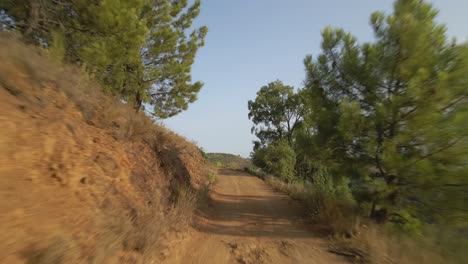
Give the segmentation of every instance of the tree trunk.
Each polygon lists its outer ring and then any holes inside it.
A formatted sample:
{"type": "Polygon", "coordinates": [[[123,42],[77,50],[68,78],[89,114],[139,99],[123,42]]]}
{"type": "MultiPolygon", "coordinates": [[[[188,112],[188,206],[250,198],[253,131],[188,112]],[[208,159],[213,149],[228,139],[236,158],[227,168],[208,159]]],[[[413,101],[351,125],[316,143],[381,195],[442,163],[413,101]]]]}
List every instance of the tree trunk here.
{"type": "Polygon", "coordinates": [[[30,9],[29,16],[30,16],[28,25],[27,26],[23,33],[23,34],[28,40],[32,39],[31,35],[32,35],[34,30],[36,29],[39,19],[40,5],[38,1],[31,1],[30,4],[30,9]]]}
{"type": "Polygon", "coordinates": [[[376,201],[373,201],[371,211],[370,218],[374,220],[378,223],[381,224],[385,224],[383,223],[387,222],[388,216],[388,212],[386,208],[381,208],[378,210],[376,210],[376,201]]]}
{"type": "Polygon", "coordinates": [[[373,218],[375,213],[376,201],[373,201],[372,204],[371,213],[370,211],[370,216],[368,217],[373,218]]]}
{"type": "Polygon", "coordinates": [[[140,92],[137,92],[135,99],[134,107],[136,112],[140,112],[138,111],[140,110],[142,105],[142,101],[141,97],[140,92]]]}

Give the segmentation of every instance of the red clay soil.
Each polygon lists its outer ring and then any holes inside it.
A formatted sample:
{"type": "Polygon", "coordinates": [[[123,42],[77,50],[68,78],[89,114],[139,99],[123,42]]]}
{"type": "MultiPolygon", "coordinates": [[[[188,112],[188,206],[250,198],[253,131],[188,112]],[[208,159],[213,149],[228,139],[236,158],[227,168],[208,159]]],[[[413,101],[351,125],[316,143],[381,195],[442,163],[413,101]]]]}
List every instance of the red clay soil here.
{"type": "Polygon", "coordinates": [[[159,251],[164,250],[168,234],[174,223],[182,220],[186,215],[173,213],[174,182],[196,185],[204,180],[204,161],[198,148],[170,131],[147,122],[141,122],[140,130],[148,130],[156,143],[149,143],[141,137],[123,138],[112,132],[127,133],[136,131],[137,126],[131,124],[148,118],[141,113],[139,117],[132,109],[103,95],[83,93],[72,101],[68,91],[79,91],[88,82],[80,80],[80,71],[75,69],[61,74],[61,69],[54,70],[40,50],[27,47],[17,41],[0,37],[0,250],[0,263],[148,263],[148,259],[157,260],[159,251]],[[107,120],[109,129],[101,123],[107,120]],[[92,119],[90,112],[100,118],[92,119]],[[97,96],[108,99],[102,102],[97,96]]]}

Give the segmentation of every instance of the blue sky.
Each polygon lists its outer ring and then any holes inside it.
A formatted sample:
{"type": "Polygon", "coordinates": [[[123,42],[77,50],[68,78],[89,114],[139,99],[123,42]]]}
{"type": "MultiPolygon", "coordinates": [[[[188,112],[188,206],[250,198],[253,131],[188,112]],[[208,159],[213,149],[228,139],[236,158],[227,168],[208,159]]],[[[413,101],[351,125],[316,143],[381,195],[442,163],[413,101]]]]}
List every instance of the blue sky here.
{"type": "MultiPolygon", "coordinates": [[[[302,61],[307,54],[317,55],[320,51],[321,31],[326,25],[341,27],[352,33],[362,42],[372,40],[372,31],[369,25],[369,18],[372,11],[380,10],[388,13],[392,11],[393,0],[334,0],[322,1],[300,0],[202,0],[202,10],[195,25],[207,25],[209,29],[205,46],[199,50],[192,72],[194,80],[202,80],[205,84],[198,96],[198,101],[189,106],[189,110],[163,122],[165,125],[190,140],[195,140],[206,152],[221,152],[238,154],[247,158],[252,148],[252,141],[256,138],[250,133],[251,123],[248,119],[247,101],[253,99],[261,86],[278,79],[289,85],[301,87],[305,74],[302,61]]],[[[440,11],[438,20],[447,25],[449,35],[464,41],[468,40],[468,0],[433,0],[434,5],[440,11]]]]}

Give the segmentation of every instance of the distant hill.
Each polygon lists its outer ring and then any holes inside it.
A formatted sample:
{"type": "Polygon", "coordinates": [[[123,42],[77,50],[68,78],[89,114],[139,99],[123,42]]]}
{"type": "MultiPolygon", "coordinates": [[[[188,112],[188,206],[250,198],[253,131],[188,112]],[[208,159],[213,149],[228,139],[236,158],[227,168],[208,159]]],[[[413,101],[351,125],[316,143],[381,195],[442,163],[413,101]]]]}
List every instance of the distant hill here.
{"type": "Polygon", "coordinates": [[[238,169],[242,169],[251,165],[251,161],[250,160],[237,155],[230,154],[224,153],[208,153],[207,156],[208,156],[208,160],[214,164],[216,164],[219,166],[224,166],[229,168],[238,169]]]}

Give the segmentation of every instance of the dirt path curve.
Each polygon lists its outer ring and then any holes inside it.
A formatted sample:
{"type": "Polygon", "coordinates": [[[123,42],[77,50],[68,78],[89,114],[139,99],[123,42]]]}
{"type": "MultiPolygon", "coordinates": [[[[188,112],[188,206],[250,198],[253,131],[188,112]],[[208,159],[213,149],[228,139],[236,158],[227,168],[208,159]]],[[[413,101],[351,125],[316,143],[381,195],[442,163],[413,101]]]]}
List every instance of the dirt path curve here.
{"type": "Polygon", "coordinates": [[[326,251],[326,242],[315,235],[308,226],[303,223],[303,208],[296,202],[284,195],[275,192],[261,180],[249,174],[237,171],[221,169],[218,173],[217,182],[213,191],[212,200],[207,208],[197,213],[194,233],[179,253],[165,262],[172,263],[196,263],[205,264],[214,263],[218,264],[225,263],[344,263],[344,260],[326,251]]]}

